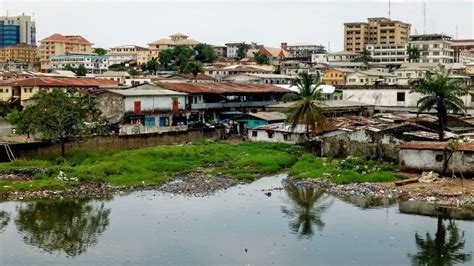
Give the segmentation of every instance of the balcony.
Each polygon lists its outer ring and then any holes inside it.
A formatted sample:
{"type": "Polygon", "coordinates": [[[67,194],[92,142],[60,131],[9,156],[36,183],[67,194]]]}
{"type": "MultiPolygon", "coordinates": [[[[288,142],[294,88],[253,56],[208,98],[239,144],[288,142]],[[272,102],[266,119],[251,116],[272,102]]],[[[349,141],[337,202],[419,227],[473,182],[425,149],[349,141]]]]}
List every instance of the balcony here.
{"type": "Polygon", "coordinates": [[[247,101],[245,102],[231,102],[209,103],[201,103],[191,104],[191,108],[192,110],[203,109],[209,109],[228,108],[240,108],[257,107],[261,107],[275,104],[279,104],[281,102],[275,101],[247,101]]]}

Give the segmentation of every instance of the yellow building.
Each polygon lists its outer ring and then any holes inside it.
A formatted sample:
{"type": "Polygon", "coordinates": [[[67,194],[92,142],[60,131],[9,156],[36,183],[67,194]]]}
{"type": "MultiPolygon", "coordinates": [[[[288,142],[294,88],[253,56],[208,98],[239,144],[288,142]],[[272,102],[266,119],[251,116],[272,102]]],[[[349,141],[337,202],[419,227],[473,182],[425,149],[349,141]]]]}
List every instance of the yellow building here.
{"type": "Polygon", "coordinates": [[[92,54],[92,45],[94,45],[81,36],[77,35],[69,36],[64,36],[60,34],[54,34],[40,41],[39,51],[39,55],[41,66],[41,70],[45,71],[50,68],[50,57],[54,55],[61,55],[69,53],[78,54],[92,54]]]}
{"type": "Polygon", "coordinates": [[[381,17],[375,18],[368,18],[368,22],[358,22],[344,23],[344,51],[359,52],[363,50],[367,44],[404,44],[408,42],[410,34],[411,26],[410,24],[399,21],[393,21],[387,18],[381,17]]]}
{"type": "Polygon", "coordinates": [[[0,48],[0,62],[15,62],[29,64],[34,64],[36,56],[36,47],[31,45],[21,44],[16,44],[18,45],[9,46],[2,48],[0,48]]]}
{"type": "Polygon", "coordinates": [[[346,80],[347,74],[355,72],[353,71],[355,70],[340,68],[331,68],[324,73],[323,82],[327,85],[344,85],[346,84],[346,80]]]}
{"type": "Polygon", "coordinates": [[[169,35],[170,39],[160,39],[151,43],[147,44],[149,45],[149,51],[148,58],[150,59],[154,57],[158,57],[159,51],[164,49],[173,48],[180,45],[187,46],[191,48],[192,48],[201,42],[198,41],[193,39],[189,39],[189,36],[186,35],[181,33],[176,33],[170,36],[169,35]]]}

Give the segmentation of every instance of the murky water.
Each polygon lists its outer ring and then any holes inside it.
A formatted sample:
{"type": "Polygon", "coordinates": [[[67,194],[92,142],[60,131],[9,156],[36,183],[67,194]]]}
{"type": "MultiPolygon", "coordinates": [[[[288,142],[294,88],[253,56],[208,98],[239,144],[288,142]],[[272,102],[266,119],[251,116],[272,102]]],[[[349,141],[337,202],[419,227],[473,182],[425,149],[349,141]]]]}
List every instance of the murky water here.
{"type": "MultiPolygon", "coordinates": [[[[339,198],[305,187],[287,187],[283,190],[274,190],[269,197],[260,190],[280,186],[284,175],[261,179],[249,185],[241,185],[205,198],[190,198],[158,193],[153,191],[139,192],[102,200],[82,200],[6,202],[0,204],[0,265],[40,264],[45,265],[145,265],[248,265],[402,265],[422,263],[429,265],[472,264],[472,253],[474,249],[474,221],[438,219],[434,217],[401,213],[398,204],[381,201],[370,202],[356,197],[339,198]]],[[[415,206],[404,206],[409,211],[415,206]]]]}

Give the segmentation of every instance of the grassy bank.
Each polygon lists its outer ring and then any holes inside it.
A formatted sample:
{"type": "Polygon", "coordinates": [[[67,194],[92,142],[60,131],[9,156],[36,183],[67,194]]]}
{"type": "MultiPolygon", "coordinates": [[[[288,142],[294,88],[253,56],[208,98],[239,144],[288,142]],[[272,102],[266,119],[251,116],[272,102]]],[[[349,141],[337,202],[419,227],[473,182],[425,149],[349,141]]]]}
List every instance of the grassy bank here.
{"type": "Polygon", "coordinates": [[[32,170],[32,180],[18,181],[0,180],[0,192],[11,191],[23,191],[33,189],[61,189],[78,185],[82,182],[93,181],[101,181],[116,186],[128,187],[159,184],[168,181],[178,175],[197,171],[214,175],[227,175],[238,179],[251,180],[265,175],[277,173],[285,169],[289,169],[290,175],[296,178],[329,178],[334,182],[338,183],[390,181],[398,178],[392,165],[364,161],[359,159],[333,160],[318,158],[312,155],[304,153],[301,147],[292,145],[247,142],[235,144],[225,142],[213,143],[200,142],[189,145],[176,145],[162,146],[133,150],[102,152],[85,152],[69,154],[64,162],[60,162],[53,158],[47,158],[39,160],[20,160],[10,163],[0,163],[0,173],[7,173],[15,169],[32,170]],[[63,171],[68,181],[61,181],[57,178],[59,171],[63,171]]]}

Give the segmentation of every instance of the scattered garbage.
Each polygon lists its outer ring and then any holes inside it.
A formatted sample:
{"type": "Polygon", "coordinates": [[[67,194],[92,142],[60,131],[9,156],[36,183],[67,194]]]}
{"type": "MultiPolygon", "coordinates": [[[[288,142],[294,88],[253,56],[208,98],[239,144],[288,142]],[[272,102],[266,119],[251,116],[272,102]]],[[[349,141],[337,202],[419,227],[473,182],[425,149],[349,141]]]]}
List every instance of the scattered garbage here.
{"type": "Polygon", "coordinates": [[[419,182],[422,183],[431,183],[435,181],[439,180],[439,174],[436,173],[432,171],[428,172],[423,172],[420,178],[419,177],[419,182]]]}

